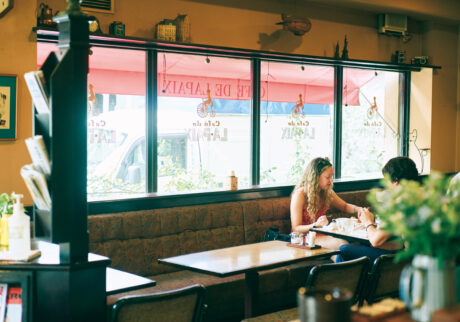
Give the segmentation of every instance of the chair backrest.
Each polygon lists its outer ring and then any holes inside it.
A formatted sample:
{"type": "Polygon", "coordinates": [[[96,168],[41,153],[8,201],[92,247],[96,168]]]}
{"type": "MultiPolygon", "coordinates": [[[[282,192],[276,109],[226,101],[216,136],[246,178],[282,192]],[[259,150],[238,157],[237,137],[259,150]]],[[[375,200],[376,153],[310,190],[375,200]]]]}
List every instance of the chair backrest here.
{"type": "Polygon", "coordinates": [[[370,271],[366,282],[365,291],[362,297],[370,304],[383,298],[388,297],[399,297],[399,282],[401,273],[404,267],[410,263],[410,260],[406,260],[394,263],[395,254],[380,255],[374,262],[370,271]]]}
{"type": "Polygon", "coordinates": [[[205,288],[201,285],[196,284],[191,286],[175,290],[160,293],[141,295],[135,295],[122,297],[113,304],[112,309],[112,322],[124,322],[165,321],[192,322],[198,322],[202,320],[205,306],[204,302],[205,288]]]}
{"type": "Polygon", "coordinates": [[[346,289],[352,292],[352,304],[357,302],[361,295],[361,291],[370,267],[370,259],[366,256],[353,260],[337,263],[316,265],[311,269],[307,279],[306,286],[309,289],[313,288],[320,289],[332,289],[337,287],[341,289],[346,289]]]}

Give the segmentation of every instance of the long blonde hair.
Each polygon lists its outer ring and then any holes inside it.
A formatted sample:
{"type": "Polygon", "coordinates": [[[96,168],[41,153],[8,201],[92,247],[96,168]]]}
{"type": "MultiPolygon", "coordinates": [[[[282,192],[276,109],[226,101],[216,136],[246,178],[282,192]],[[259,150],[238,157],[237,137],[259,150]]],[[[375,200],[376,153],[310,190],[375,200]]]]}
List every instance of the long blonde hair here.
{"type": "Polygon", "coordinates": [[[325,170],[332,166],[328,158],[315,158],[308,164],[299,182],[294,189],[294,191],[300,188],[304,188],[306,208],[312,222],[314,222],[316,214],[320,209],[320,205],[323,204],[327,208],[329,207],[332,197],[332,184],[329,189],[325,190],[320,189],[319,184],[319,177],[325,170]]]}

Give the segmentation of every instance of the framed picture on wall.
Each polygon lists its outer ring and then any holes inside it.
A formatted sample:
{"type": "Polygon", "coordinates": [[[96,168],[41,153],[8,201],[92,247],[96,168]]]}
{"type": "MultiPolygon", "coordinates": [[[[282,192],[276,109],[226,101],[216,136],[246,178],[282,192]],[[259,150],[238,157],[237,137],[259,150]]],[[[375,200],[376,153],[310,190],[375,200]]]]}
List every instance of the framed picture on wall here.
{"type": "Polygon", "coordinates": [[[0,140],[16,140],[16,121],[17,117],[16,113],[17,95],[17,75],[4,75],[0,74],[0,140]]]}

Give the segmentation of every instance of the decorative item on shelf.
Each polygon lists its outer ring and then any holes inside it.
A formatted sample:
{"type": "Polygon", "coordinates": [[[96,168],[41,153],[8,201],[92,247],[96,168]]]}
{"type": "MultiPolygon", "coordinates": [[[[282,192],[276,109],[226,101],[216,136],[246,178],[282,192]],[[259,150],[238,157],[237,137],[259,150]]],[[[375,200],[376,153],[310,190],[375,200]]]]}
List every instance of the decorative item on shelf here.
{"type": "Polygon", "coordinates": [[[39,11],[39,15],[37,17],[37,26],[40,27],[47,27],[56,28],[57,24],[53,21],[53,11],[49,6],[44,3],[40,3],[39,8],[38,6],[39,11]]]}
{"type": "Polygon", "coordinates": [[[427,65],[428,63],[429,57],[427,56],[415,56],[415,57],[411,59],[411,64],[420,65],[427,65]]]}
{"type": "Polygon", "coordinates": [[[112,35],[121,36],[125,36],[125,24],[124,24],[120,21],[113,21],[109,26],[109,33],[112,35]]]}
{"type": "Polygon", "coordinates": [[[98,18],[94,16],[90,16],[89,19],[89,31],[90,33],[101,34],[102,32],[98,18]]]}
{"type": "Polygon", "coordinates": [[[339,43],[337,40],[337,43],[335,47],[335,50],[333,58],[336,59],[340,59],[340,52],[339,43]]]}
{"type": "Polygon", "coordinates": [[[349,59],[348,48],[348,42],[347,37],[345,34],[344,41],[344,47],[343,47],[341,59],[349,59]]]}
{"type": "Polygon", "coordinates": [[[404,269],[400,279],[400,295],[410,310],[413,318],[418,321],[429,321],[433,312],[456,303],[455,266],[455,259],[460,253],[460,199],[458,195],[460,191],[460,182],[449,183],[451,179],[439,173],[433,172],[424,180],[423,185],[417,182],[403,180],[395,187],[389,178],[385,178],[384,182],[385,190],[373,189],[368,197],[371,204],[382,221],[383,229],[401,238],[404,243],[404,249],[397,254],[397,259],[408,258],[414,256],[411,264],[404,269]]]}
{"type": "Polygon", "coordinates": [[[393,56],[393,62],[399,64],[401,64],[405,62],[406,56],[406,51],[404,50],[397,50],[393,56]]]}
{"type": "Polygon", "coordinates": [[[292,16],[288,16],[288,15],[283,13],[281,16],[282,21],[275,24],[279,25],[283,25],[283,30],[288,30],[292,32],[297,36],[301,36],[308,32],[311,28],[311,23],[309,19],[308,18],[304,18],[292,16]]]}
{"type": "Polygon", "coordinates": [[[191,26],[190,19],[188,15],[184,15],[178,14],[178,15],[175,20],[176,24],[176,41],[183,42],[190,42],[190,32],[191,26]]]}
{"type": "Polygon", "coordinates": [[[157,24],[156,27],[156,38],[157,40],[170,41],[176,41],[176,24],[175,20],[169,19],[164,19],[164,20],[157,24]]]}

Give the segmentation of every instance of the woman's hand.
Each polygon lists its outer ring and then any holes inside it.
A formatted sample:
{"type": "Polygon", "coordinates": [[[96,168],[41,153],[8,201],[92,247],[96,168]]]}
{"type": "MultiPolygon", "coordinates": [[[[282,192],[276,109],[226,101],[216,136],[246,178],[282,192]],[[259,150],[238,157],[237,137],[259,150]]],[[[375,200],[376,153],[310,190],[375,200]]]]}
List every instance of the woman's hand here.
{"type": "Polygon", "coordinates": [[[362,208],[358,215],[358,219],[366,226],[374,223],[374,216],[369,210],[369,208],[362,208]]]}
{"type": "Polygon", "coordinates": [[[327,217],[324,215],[322,216],[320,216],[315,223],[315,226],[327,226],[329,222],[328,221],[327,217]]]}

